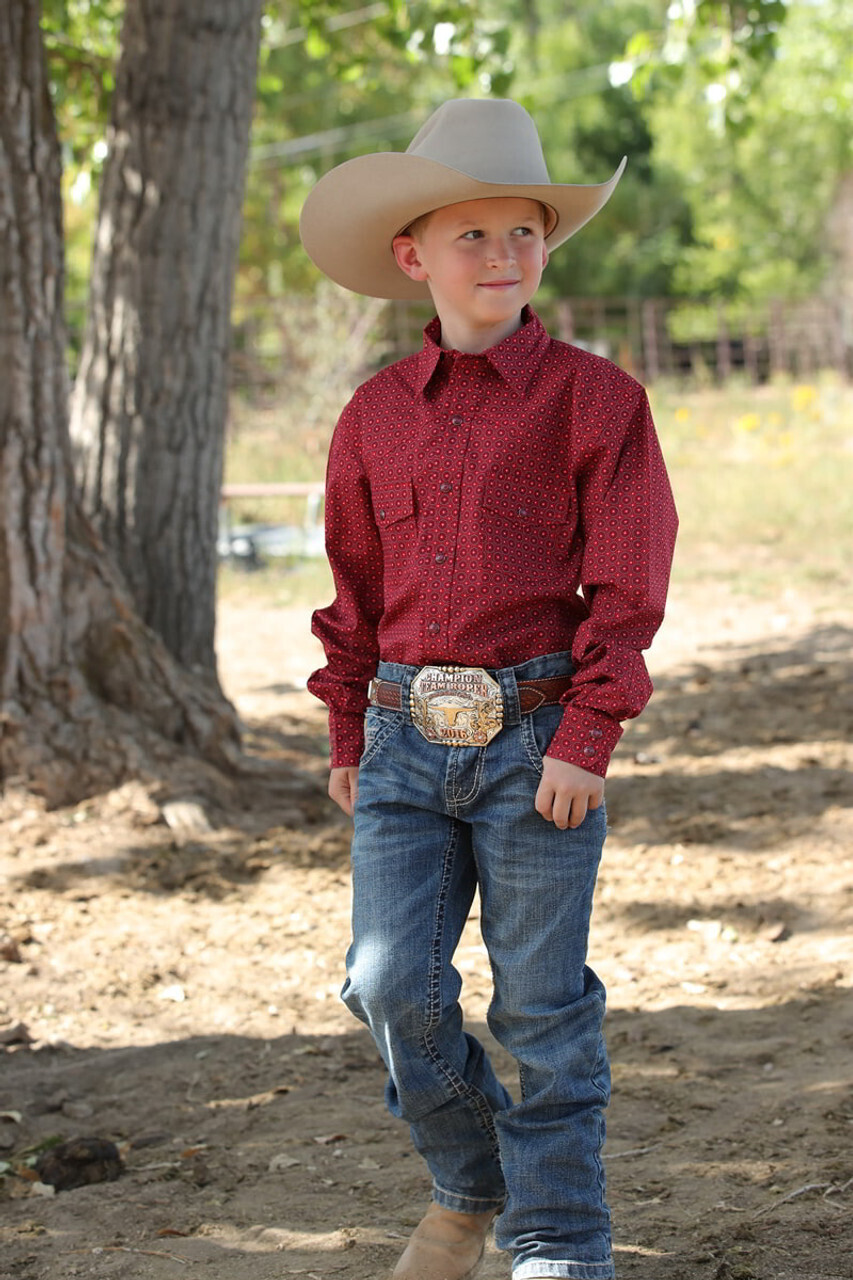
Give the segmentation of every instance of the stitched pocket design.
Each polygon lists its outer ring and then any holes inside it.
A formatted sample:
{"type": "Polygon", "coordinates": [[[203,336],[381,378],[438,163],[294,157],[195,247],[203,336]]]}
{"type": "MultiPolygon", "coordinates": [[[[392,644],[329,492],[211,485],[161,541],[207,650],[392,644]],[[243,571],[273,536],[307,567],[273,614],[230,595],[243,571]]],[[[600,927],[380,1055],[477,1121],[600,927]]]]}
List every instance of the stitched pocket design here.
{"type": "Polygon", "coordinates": [[[564,708],[558,704],[541,707],[535,711],[521,717],[522,740],[530,763],[539,775],[543,773],[544,757],[561,720],[564,708]]]}
{"type": "Polygon", "coordinates": [[[372,489],[372,500],[375,518],[380,529],[388,528],[408,519],[414,515],[414,493],[412,481],[410,479],[403,481],[379,481],[372,489]]]}
{"type": "Polygon", "coordinates": [[[387,743],[402,727],[404,720],[403,714],[379,707],[369,706],[365,714],[365,747],[359,763],[360,768],[373,761],[387,743]]]}

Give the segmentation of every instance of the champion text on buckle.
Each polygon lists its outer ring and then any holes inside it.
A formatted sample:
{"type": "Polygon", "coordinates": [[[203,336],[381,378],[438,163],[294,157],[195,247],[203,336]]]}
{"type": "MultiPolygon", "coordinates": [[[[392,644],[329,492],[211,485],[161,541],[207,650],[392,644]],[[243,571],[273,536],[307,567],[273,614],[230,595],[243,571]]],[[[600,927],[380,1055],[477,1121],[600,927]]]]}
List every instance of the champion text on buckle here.
{"type": "Polygon", "coordinates": [[[502,728],[503,712],[501,689],[497,682],[482,668],[463,668],[427,666],[421,669],[412,681],[410,692],[410,715],[413,724],[427,740],[449,746],[485,746],[502,728]]]}

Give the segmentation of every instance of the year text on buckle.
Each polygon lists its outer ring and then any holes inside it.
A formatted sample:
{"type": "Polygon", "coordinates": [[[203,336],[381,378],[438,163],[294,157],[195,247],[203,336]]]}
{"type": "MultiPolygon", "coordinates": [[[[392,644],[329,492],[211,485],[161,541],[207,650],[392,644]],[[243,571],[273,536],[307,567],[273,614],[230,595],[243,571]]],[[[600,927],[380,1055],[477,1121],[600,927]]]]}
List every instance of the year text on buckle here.
{"type": "Polygon", "coordinates": [[[413,724],[427,740],[450,746],[484,746],[501,730],[503,719],[503,705],[500,685],[482,668],[425,666],[414,677],[410,689],[410,715],[413,724]]]}

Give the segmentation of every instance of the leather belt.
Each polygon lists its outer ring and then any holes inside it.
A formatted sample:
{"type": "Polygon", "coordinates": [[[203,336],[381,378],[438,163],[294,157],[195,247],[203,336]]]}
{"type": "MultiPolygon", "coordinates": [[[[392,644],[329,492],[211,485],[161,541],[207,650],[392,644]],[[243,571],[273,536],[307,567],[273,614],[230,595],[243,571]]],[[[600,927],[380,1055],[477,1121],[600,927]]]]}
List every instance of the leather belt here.
{"type": "MultiPolygon", "coordinates": [[[[517,682],[517,687],[521,712],[526,715],[544,705],[558,704],[562,696],[571,687],[572,679],[569,675],[517,682]]],[[[385,680],[377,677],[371,681],[368,691],[368,701],[373,705],[396,711],[403,711],[401,683],[385,680]]]]}

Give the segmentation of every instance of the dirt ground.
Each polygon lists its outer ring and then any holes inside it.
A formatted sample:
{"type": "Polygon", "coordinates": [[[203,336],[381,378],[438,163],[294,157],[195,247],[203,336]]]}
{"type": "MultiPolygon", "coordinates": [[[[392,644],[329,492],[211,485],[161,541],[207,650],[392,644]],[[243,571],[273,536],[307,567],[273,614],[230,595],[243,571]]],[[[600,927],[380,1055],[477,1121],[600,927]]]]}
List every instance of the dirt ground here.
{"type": "MultiPolygon", "coordinates": [[[[68,810],[46,814],[30,801],[9,799],[0,832],[0,1162],[0,1275],[28,1280],[82,1276],[160,1278],[378,1280],[391,1268],[428,1198],[428,1181],[403,1128],[383,1110],[382,1071],[372,1045],[337,1000],[348,930],[348,825],[325,800],[324,713],[304,691],[305,676],[320,659],[308,632],[308,612],[240,603],[222,607],[220,641],[223,681],[246,721],[258,774],[251,785],[194,793],[191,774],[132,784],[68,810]],[[112,1138],[122,1149],[124,1169],[119,1179],[47,1196],[26,1161],[49,1138],[112,1138]],[[295,799],[276,791],[276,776],[297,767],[304,779],[295,799]]],[[[644,717],[626,732],[608,781],[609,834],[594,920],[591,962],[610,988],[609,1039],[615,1080],[606,1156],[619,1274],[643,1280],[849,1280],[853,1275],[853,778],[853,612],[794,595],[773,601],[745,601],[706,585],[680,591],[650,658],[659,691],[644,717]]],[[[483,1036],[490,981],[474,914],[458,953],[470,1025],[483,1036]]],[[[509,1276],[507,1259],[490,1248],[483,1280],[509,1276]]],[[[511,1088],[511,1063],[494,1051],[511,1088]]]]}

